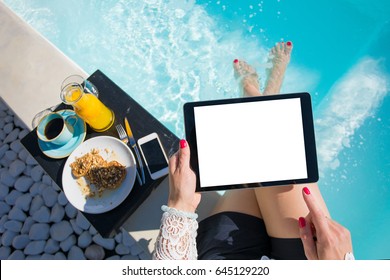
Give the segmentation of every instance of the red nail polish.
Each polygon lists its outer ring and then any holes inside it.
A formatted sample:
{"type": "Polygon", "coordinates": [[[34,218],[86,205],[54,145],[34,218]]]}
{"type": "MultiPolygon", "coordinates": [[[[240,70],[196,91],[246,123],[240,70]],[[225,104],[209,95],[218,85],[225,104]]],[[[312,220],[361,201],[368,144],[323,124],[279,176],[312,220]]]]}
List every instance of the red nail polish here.
{"type": "Polygon", "coordinates": [[[300,228],[304,228],[306,225],[306,223],[305,218],[301,217],[300,217],[298,221],[299,222],[299,226],[300,228]]]}
{"type": "Polygon", "coordinates": [[[287,46],[291,46],[293,44],[289,41],[285,44],[287,44],[287,46]]]}
{"type": "Polygon", "coordinates": [[[236,59],[232,62],[237,63],[238,63],[238,59],[236,59]]]}
{"type": "Polygon", "coordinates": [[[181,141],[180,139],[180,148],[182,149],[186,147],[187,145],[187,144],[186,140],[182,139],[181,141]]]}
{"type": "Polygon", "coordinates": [[[304,187],[303,190],[306,195],[310,195],[311,192],[310,191],[307,187],[304,187]]]}

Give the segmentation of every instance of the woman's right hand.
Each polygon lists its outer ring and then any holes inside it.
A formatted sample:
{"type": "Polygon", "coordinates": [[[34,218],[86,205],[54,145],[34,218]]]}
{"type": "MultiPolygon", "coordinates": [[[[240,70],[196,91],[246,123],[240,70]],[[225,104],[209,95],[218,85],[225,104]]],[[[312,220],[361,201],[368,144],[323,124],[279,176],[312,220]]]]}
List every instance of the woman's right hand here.
{"type": "Polygon", "coordinates": [[[168,206],[182,211],[189,212],[195,212],[197,207],[200,202],[201,197],[200,193],[195,193],[196,182],[196,178],[195,173],[191,170],[190,165],[190,150],[188,144],[185,140],[180,140],[180,147],[179,151],[174,154],[169,160],[169,189],[168,206]]]}
{"type": "Polygon", "coordinates": [[[328,217],[326,217],[317,203],[314,196],[310,194],[310,190],[306,187],[302,191],[304,200],[309,210],[309,214],[306,218],[300,217],[299,222],[300,236],[303,243],[305,254],[308,259],[340,260],[344,260],[347,253],[352,253],[352,244],[350,232],[345,228],[328,217]]]}

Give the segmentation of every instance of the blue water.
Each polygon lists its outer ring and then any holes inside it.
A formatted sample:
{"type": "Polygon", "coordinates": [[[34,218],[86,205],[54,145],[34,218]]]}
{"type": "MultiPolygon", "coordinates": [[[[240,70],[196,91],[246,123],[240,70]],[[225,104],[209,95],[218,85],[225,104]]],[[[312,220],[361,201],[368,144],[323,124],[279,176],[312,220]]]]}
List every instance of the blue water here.
{"type": "Polygon", "coordinates": [[[93,1],[25,1],[8,0],[4,2],[90,74],[99,68],[180,137],[184,136],[183,129],[182,106],[187,101],[234,97],[239,95],[232,73],[231,64],[234,58],[244,59],[257,66],[261,78],[265,78],[264,64],[269,50],[275,42],[291,40],[294,44],[293,57],[285,78],[283,92],[309,91],[313,98],[317,144],[321,174],[319,184],[333,218],[349,228],[352,234],[356,258],[362,259],[379,259],[390,258],[390,139],[389,56],[388,47],[390,43],[390,1],[345,0],[289,1],[284,0],[196,1],[173,0],[93,1]]]}

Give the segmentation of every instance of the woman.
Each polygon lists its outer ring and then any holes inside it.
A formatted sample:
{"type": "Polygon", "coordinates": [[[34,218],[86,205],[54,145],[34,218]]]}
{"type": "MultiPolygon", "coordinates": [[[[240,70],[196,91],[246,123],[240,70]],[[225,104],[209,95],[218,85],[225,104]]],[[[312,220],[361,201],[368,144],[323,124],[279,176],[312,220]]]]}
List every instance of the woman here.
{"type": "MultiPolygon", "coordinates": [[[[188,143],[184,140],[180,140],[180,150],[169,160],[170,170],[169,178],[170,186],[168,205],[161,208],[164,212],[154,254],[154,259],[258,259],[262,258],[285,259],[351,259],[352,245],[349,231],[330,219],[329,213],[320,193],[317,184],[284,186],[234,190],[226,191],[209,217],[200,222],[198,229],[197,216],[195,211],[200,202],[200,194],[195,192],[196,177],[189,165],[190,153],[188,143]]],[[[235,75],[240,81],[240,86],[245,97],[273,94],[279,93],[293,47],[291,42],[282,42],[272,48],[270,57],[272,64],[263,94],[261,93],[258,76],[255,70],[244,61],[234,60],[233,64],[235,75]]]]}

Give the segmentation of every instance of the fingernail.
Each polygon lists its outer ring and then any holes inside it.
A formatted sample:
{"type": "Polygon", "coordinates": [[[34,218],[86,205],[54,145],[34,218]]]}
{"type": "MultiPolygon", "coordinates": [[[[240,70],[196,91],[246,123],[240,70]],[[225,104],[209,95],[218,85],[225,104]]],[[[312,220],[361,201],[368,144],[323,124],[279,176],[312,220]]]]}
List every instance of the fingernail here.
{"type": "Polygon", "coordinates": [[[303,190],[306,195],[310,195],[311,192],[310,191],[307,187],[304,187],[303,190]]]}
{"type": "Polygon", "coordinates": [[[236,59],[232,62],[237,63],[238,63],[238,59],[236,59]]]}
{"type": "Polygon", "coordinates": [[[182,139],[181,141],[180,139],[180,148],[182,149],[186,147],[187,145],[187,144],[186,140],[182,139]]]}
{"type": "Polygon", "coordinates": [[[289,41],[285,44],[287,44],[287,46],[291,46],[292,45],[291,41],[289,41]]]}
{"type": "Polygon", "coordinates": [[[301,217],[300,217],[298,221],[299,222],[299,226],[300,228],[304,228],[306,225],[306,223],[305,218],[301,217]]]}

